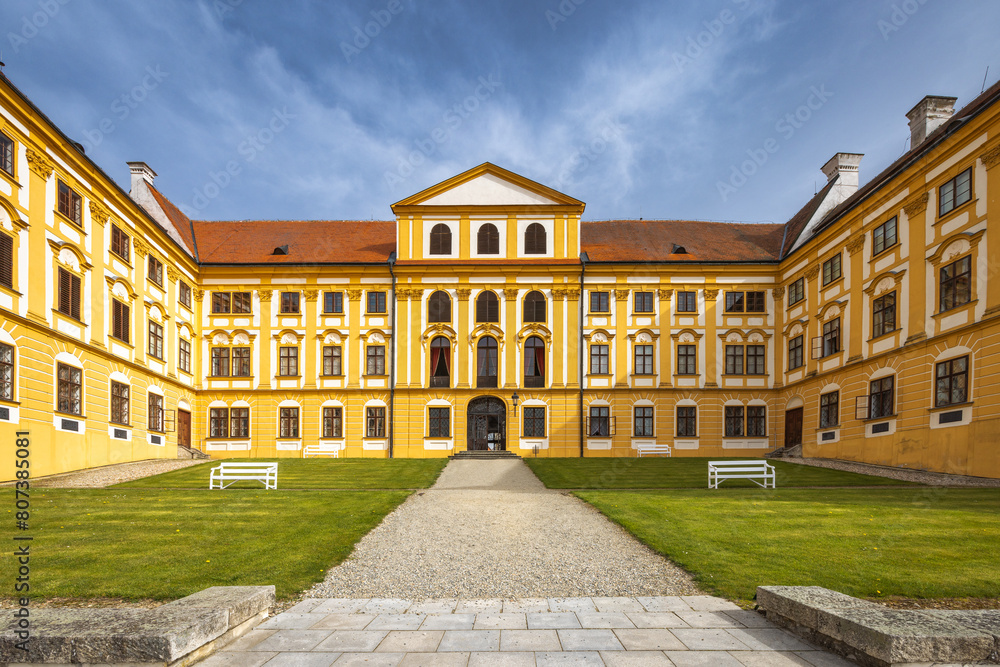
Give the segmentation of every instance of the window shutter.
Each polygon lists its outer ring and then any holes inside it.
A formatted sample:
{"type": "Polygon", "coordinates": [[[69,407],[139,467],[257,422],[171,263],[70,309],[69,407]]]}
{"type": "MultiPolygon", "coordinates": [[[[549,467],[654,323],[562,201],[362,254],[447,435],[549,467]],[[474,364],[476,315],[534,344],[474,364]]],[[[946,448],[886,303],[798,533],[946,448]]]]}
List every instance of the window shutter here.
{"type": "Polygon", "coordinates": [[[71,311],[70,293],[71,289],[71,274],[64,269],[60,268],[58,274],[59,283],[58,292],[58,308],[60,312],[68,315],[71,311]]]}
{"type": "Polygon", "coordinates": [[[0,234],[0,284],[13,290],[13,238],[5,234],[0,234]]]}
{"type": "Polygon", "coordinates": [[[71,313],[74,318],[80,319],[81,307],[81,280],[79,277],[70,275],[71,285],[71,313]]]}

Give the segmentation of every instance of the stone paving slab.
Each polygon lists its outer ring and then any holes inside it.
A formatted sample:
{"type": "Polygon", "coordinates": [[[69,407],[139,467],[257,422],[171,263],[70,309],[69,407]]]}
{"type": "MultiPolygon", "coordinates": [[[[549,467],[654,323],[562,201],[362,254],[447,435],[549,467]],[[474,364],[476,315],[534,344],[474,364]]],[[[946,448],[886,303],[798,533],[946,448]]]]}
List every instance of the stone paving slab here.
{"type": "Polygon", "coordinates": [[[286,665],[382,665],[391,666],[530,667],[567,665],[756,667],[765,666],[845,667],[850,664],[809,644],[754,612],[741,610],[725,600],[703,596],[668,596],[660,597],[456,600],[310,599],[269,620],[199,665],[203,667],[242,666],[280,667],[286,665]]]}

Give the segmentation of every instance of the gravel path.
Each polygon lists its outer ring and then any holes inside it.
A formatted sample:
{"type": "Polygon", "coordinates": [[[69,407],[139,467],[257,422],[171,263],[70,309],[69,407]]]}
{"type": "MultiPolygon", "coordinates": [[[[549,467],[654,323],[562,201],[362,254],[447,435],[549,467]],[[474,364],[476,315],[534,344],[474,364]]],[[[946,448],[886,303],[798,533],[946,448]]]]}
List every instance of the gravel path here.
{"type": "MultiPolygon", "coordinates": [[[[153,459],[105,466],[91,469],[49,476],[31,480],[31,487],[36,488],[100,488],[150,476],[206,462],[202,460],[176,459],[153,459]]],[[[8,482],[0,486],[11,486],[15,482],[8,482]]]]}
{"type": "Polygon", "coordinates": [[[965,476],[900,468],[832,459],[787,457],[778,459],[784,462],[838,470],[924,484],[932,486],[994,488],[1000,488],[1000,479],[965,476]]]}
{"type": "Polygon", "coordinates": [[[327,574],[326,580],[308,591],[305,597],[452,598],[513,598],[526,597],[691,595],[699,592],[687,573],[643,545],[582,501],[560,492],[547,490],[521,460],[451,461],[433,487],[413,495],[359,542],[350,558],[327,574]]]}

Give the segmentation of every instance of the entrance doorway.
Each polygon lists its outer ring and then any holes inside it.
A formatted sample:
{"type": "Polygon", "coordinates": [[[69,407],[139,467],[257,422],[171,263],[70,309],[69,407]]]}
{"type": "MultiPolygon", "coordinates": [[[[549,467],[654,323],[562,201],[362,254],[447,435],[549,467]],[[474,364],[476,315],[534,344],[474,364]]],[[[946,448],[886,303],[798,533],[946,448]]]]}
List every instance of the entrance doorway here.
{"type": "Polygon", "coordinates": [[[803,408],[799,407],[794,409],[786,410],[785,415],[785,434],[784,447],[790,447],[802,444],[802,430],[803,408]]]}
{"type": "Polygon", "coordinates": [[[191,413],[183,410],[177,410],[177,431],[178,445],[191,448],[191,413]]]}
{"type": "Polygon", "coordinates": [[[484,396],[473,400],[469,403],[467,411],[468,417],[468,439],[467,450],[472,451],[506,451],[505,423],[506,407],[505,401],[491,396],[484,396]]]}

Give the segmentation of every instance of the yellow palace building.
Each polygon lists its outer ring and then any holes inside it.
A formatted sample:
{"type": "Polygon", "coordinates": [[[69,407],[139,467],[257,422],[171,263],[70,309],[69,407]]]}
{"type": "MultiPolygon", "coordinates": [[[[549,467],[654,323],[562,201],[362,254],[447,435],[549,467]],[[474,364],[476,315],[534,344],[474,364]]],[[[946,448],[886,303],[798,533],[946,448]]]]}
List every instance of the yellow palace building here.
{"type": "Polygon", "coordinates": [[[802,455],[991,477],[1000,475],[1000,289],[993,286],[1000,260],[1000,84],[955,113],[955,98],[927,97],[909,111],[911,150],[860,188],[858,154],[838,153],[823,166],[828,183],[785,224],[734,224],[672,220],[583,221],[585,203],[487,162],[393,205],[393,221],[191,221],[155,188],[152,168],[131,162],[131,192],[124,192],[5,77],[0,78],[0,447],[7,462],[1,479],[13,479],[15,432],[29,432],[34,476],[141,459],[175,457],[181,444],[217,457],[302,457],[305,447],[322,447],[348,457],[439,457],[465,450],[508,450],[525,457],[630,457],[646,446],[669,447],[674,456],[759,456],[778,448],[801,446],[802,455]]]}

